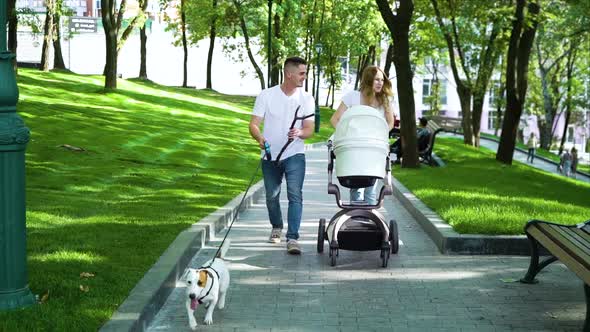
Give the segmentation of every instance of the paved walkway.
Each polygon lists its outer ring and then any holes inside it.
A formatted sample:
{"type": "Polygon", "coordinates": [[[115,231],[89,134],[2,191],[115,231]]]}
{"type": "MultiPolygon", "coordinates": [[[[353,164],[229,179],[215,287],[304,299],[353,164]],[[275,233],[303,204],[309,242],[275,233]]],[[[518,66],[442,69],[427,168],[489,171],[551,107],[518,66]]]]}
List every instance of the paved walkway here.
{"type": "MultiPolygon", "coordinates": [[[[205,331],[520,331],[581,331],[585,312],[583,283],[562,265],[553,263],[539,275],[540,284],[527,285],[514,282],[525,274],[529,258],[512,256],[446,256],[439,253],[429,238],[400,204],[390,197],[385,200],[383,213],[398,221],[400,236],[400,252],[391,257],[388,268],[380,268],[379,252],[362,252],[340,251],[337,267],[330,267],[327,253],[319,254],[315,250],[318,219],[322,217],[329,219],[338,210],[333,196],[326,194],[327,174],[327,153],[324,147],[307,152],[307,173],[304,188],[304,211],[300,241],[305,252],[300,256],[291,256],[286,253],[284,242],[278,245],[266,243],[270,229],[263,200],[242,213],[230,234],[231,246],[226,256],[232,277],[226,310],[215,310],[213,326],[203,326],[204,308],[197,310],[198,329],[205,331]]],[[[150,327],[148,331],[189,331],[184,305],[184,288],[178,285],[150,327]]],[[[201,250],[190,264],[197,267],[215,253],[212,248],[201,250]]],[[[283,188],[283,209],[286,216],[286,190],[283,188]]]]}
{"type": "MultiPolygon", "coordinates": [[[[536,157],[533,164],[529,164],[527,161],[527,153],[522,152],[518,150],[515,150],[513,160],[528,164],[536,168],[541,169],[554,174],[565,176],[558,172],[555,164],[536,157]]],[[[493,151],[497,151],[498,147],[498,143],[492,140],[486,139],[480,139],[480,145],[489,149],[493,151]]],[[[577,179],[586,182],[590,182],[590,177],[586,176],[582,174],[577,174],[577,179]]]]}

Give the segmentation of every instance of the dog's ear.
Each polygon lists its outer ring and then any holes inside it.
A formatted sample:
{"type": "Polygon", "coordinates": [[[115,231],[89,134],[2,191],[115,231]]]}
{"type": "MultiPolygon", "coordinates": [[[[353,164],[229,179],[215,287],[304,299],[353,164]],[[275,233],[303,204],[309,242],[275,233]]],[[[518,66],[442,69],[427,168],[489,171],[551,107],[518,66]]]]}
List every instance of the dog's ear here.
{"type": "Polygon", "coordinates": [[[208,276],[207,272],[203,270],[199,271],[199,279],[197,284],[199,287],[203,287],[206,285],[208,276]]]}

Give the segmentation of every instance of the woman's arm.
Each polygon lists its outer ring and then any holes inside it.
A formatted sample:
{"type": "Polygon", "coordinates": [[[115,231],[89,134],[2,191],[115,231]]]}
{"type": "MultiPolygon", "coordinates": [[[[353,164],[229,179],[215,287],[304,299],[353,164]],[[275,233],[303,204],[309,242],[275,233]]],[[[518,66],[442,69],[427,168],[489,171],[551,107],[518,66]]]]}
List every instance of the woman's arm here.
{"type": "Polygon", "coordinates": [[[389,128],[389,130],[393,129],[395,121],[393,110],[388,110],[390,111],[384,110],[385,117],[389,128]]]}
{"type": "Polygon", "coordinates": [[[330,121],[330,122],[335,129],[342,115],[347,109],[348,107],[342,102],[341,102],[338,108],[331,118],[330,121]]]}

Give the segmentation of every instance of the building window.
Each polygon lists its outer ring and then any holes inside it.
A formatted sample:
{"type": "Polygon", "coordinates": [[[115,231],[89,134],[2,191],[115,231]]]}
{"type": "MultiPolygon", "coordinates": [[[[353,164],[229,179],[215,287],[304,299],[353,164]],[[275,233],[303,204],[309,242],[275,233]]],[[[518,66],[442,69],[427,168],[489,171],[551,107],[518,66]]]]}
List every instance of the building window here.
{"type": "MultiPolygon", "coordinates": [[[[501,82],[497,80],[493,80],[495,81],[492,81],[490,89],[488,93],[488,107],[493,108],[491,107],[496,107],[497,99],[498,98],[500,97],[499,94],[501,86],[501,82]]],[[[501,96],[502,98],[506,95],[504,94],[505,95],[501,96]]]]}
{"type": "Polygon", "coordinates": [[[496,129],[497,112],[496,111],[490,110],[488,113],[488,128],[489,130],[496,129]]]}
{"type": "Polygon", "coordinates": [[[574,143],[574,126],[569,125],[567,131],[567,142],[570,143],[574,143]]]}
{"type": "Polygon", "coordinates": [[[431,80],[429,79],[424,79],[423,82],[422,98],[422,102],[423,104],[427,104],[428,102],[428,98],[431,94],[431,80]]]}
{"type": "MultiPolygon", "coordinates": [[[[430,79],[423,79],[422,102],[422,104],[430,104],[429,98],[432,94],[434,80],[430,79]]],[[[439,79],[439,94],[440,98],[439,101],[441,105],[447,105],[447,94],[446,89],[447,81],[443,79],[439,79]]]]}

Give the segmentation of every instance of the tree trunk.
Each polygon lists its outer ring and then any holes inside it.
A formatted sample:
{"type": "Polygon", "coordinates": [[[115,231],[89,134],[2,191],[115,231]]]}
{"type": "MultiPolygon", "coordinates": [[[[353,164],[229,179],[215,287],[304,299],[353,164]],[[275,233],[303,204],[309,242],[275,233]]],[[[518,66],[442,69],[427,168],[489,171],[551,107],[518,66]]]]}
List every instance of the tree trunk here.
{"type": "Polygon", "coordinates": [[[404,152],[402,162],[402,167],[419,167],[419,162],[417,150],[416,122],[413,85],[412,83],[413,77],[411,66],[409,47],[409,29],[414,7],[412,0],[400,0],[396,15],[394,15],[389,5],[389,0],[376,0],[380,13],[390,32],[394,41],[393,60],[396,71],[397,79],[397,89],[399,100],[402,148],[404,152]]]}
{"type": "Polygon", "coordinates": [[[12,60],[15,69],[15,73],[17,70],[17,63],[16,59],[17,51],[17,32],[18,18],[16,12],[15,6],[16,4],[16,0],[7,0],[7,9],[8,31],[8,51],[12,53],[16,56],[12,60]]]}
{"type": "Polygon", "coordinates": [[[563,132],[560,146],[559,151],[560,156],[563,152],[567,134],[567,129],[570,122],[571,117],[572,95],[571,91],[572,89],[572,79],[577,50],[578,43],[575,39],[570,42],[570,48],[567,59],[566,70],[566,83],[567,81],[565,109],[566,114],[564,128],[563,132]]]}
{"type": "Polygon", "coordinates": [[[117,24],[114,14],[115,13],[114,6],[114,0],[101,0],[101,11],[102,21],[105,33],[106,59],[104,72],[105,78],[105,89],[109,90],[117,88],[117,35],[118,31],[117,24]]]}
{"type": "Polygon", "coordinates": [[[147,73],[147,51],[146,47],[147,43],[147,36],[145,24],[140,28],[140,65],[139,78],[145,80],[149,79],[148,78],[147,73]]]}
{"type": "Polygon", "coordinates": [[[480,146],[479,138],[480,140],[481,120],[484,101],[489,82],[493,73],[494,66],[497,62],[500,52],[496,51],[496,47],[495,42],[500,30],[499,22],[493,21],[492,30],[485,46],[482,50],[480,57],[480,61],[475,86],[473,93],[472,123],[473,143],[476,148],[480,146]]]}
{"type": "Polygon", "coordinates": [[[365,55],[359,55],[358,59],[357,68],[357,73],[356,75],[354,89],[357,90],[358,90],[359,82],[362,74],[361,69],[364,62],[365,55]]]}
{"type": "Polygon", "coordinates": [[[330,77],[331,85],[332,89],[331,102],[329,107],[333,109],[334,108],[335,96],[334,90],[336,85],[335,76],[333,69],[331,72],[330,70],[330,77]]]}
{"type": "MultiPolygon", "coordinates": [[[[240,22],[240,26],[243,34],[244,35],[245,45],[247,52],[248,57],[258,76],[262,90],[265,89],[265,85],[264,74],[259,66],[256,62],[251,49],[249,35],[244,17],[241,10],[241,6],[238,1],[234,0],[234,4],[238,12],[240,22]]],[[[306,81],[306,92],[307,90],[307,79],[306,81]]],[[[309,66],[308,69],[309,71],[309,66]]]]}
{"type": "Polygon", "coordinates": [[[470,88],[466,85],[462,83],[457,83],[457,92],[460,100],[460,104],[462,112],[462,126],[464,138],[464,144],[473,145],[473,137],[471,113],[471,104],[472,92],[470,88]]]}
{"type": "Polygon", "coordinates": [[[59,13],[54,13],[54,33],[55,35],[53,39],[54,55],[54,68],[61,69],[66,69],[63,57],[61,45],[61,21],[59,13]]]}
{"type": "Polygon", "coordinates": [[[41,59],[40,70],[45,71],[49,71],[49,52],[53,37],[53,21],[55,10],[55,0],[46,0],[46,15],[44,27],[44,35],[43,42],[41,59]]]}
{"type": "Polygon", "coordinates": [[[393,60],[393,43],[389,43],[387,51],[385,61],[384,71],[388,78],[391,77],[390,74],[391,64],[393,60]]]}
{"type": "MultiPolygon", "coordinates": [[[[498,134],[498,129],[500,128],[503,119],[502,114],[502,103],[501,101],[505,93],[506,85],[502,82],[502,78],[504,70],[505,62],[506,57],[502,57],[501,65],[500,70],[500,78],[499,83],[500,85],[497,91],[493,91],[496,94],[494,99],[496,104],[496,116],[494,130],[494,135],[497,136],[498,134]]],[[[494,85],[494,90],[496,88],[494,85]]]]}
{"type": "Polygon", "coordinates": [[[538,23],[538,16],[540,9],[538,0],[531,0],[527,5],[527,0],[517,0],[515,13],[511,35],[510,37],[507,58],[506,81],[506,108],[499,145],[496,156],[497,160],[505,164],[511,165],[512,163],[518,126],[524,103],[528,84],[528,79],[527,75],[530,55],[538,23]],[[531,20],[532,24],[525,24],[524,11],[524,6],[528,6],[528,15],[531,15],[531,20]]]}
{"type": "Polygon", "coordinates": [[[185,0],[181,0],[181,26],[183,53],[183,80],[182,87],[187,87],[188,55],[188,49],[186,33],[186,18],[184,6],[185,2],[185,0]]]}
{"type": "MultiPolygon", "coordinates": [[[[279,57],[280,55],[277,48],[273,46],[272,50],[271,65],[271,81],[270,86],[274,86],[280,83],[280,70],[279,57]]],[[[278,9],[273,17],[274,35],[275,40],[280,40],[281,36],[281,21],[278,9]]],[[[281,6],[282,0],[276,1],[277,7],[281,6]]]]}
{"type": "Polygon", "coordinates": [[[453,38],[450,28],[446,27],[439,9],[437,0],[431,0],[439,27],[445,38],[449,55],[450,64],[456,84],[456,89],[459,96],[462,114],[462,123],[464,138],[464,144],[473,145],[473,136],[471,124],[471,102],[473,87],[472,89],[471,81],[468,70],[466,69],[465,62],[461,47],[453,38]],[[465,77],[463,78],[459,73],[455,53],[458,53],[458,57],[462,64],[463,72],[465,77]]]}
{"type": "MultiPolygon", "coordinates": [[[[212,89],[212,63],[214,47],[216,35],[216,25],[217,17],[215,16],[211,22],[210,31],[210,42],[208,54],[207,65],[206,89],[212,89]]],[[[215,11],[217,7],[217,0],[213,0],[212,6],[215,11]]]]}

